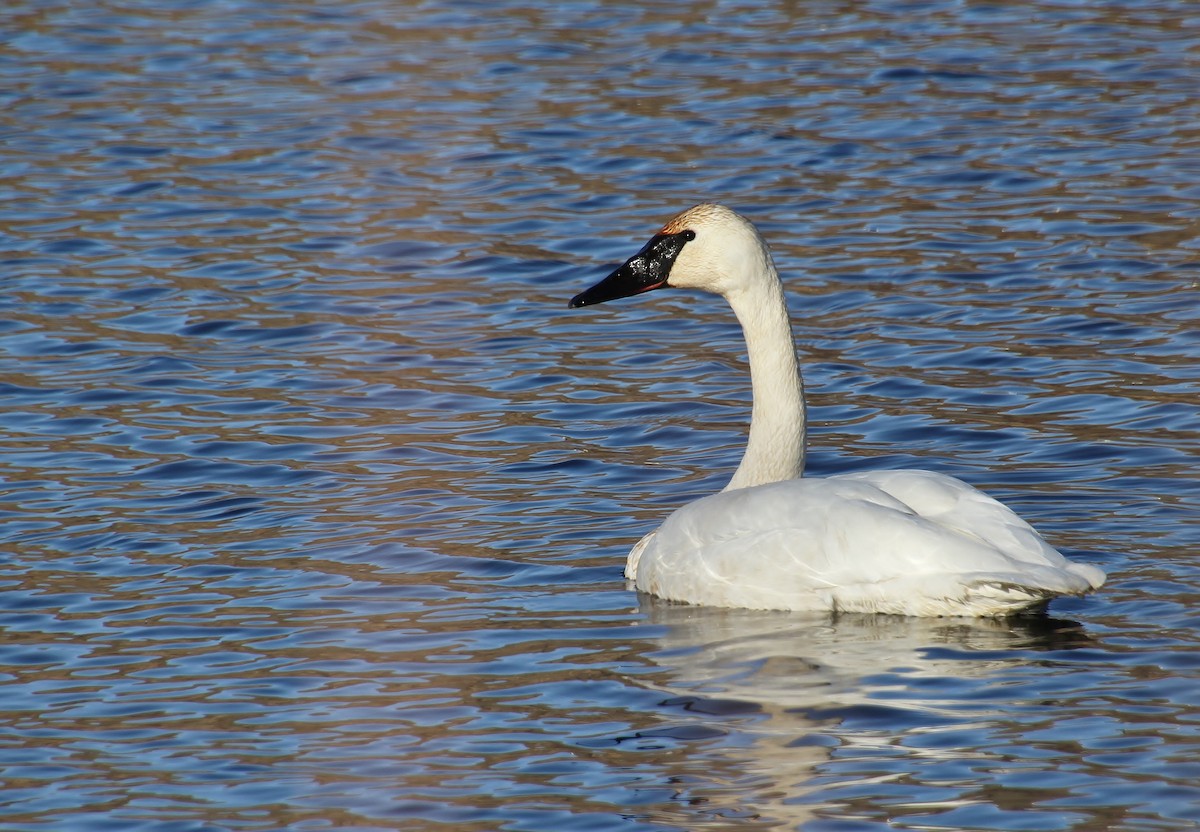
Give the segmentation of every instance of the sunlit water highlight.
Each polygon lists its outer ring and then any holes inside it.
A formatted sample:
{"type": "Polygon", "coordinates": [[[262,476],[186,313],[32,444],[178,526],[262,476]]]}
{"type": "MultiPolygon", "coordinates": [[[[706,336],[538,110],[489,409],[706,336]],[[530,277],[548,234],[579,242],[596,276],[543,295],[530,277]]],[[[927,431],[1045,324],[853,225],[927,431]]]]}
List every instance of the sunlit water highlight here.
{"type": "Polygon", "coordinates": [[[1138,3],[624,4],[15,2],[1,12],[0,395],[0,825],[15,830],[404,829],[503,830],[1185,830],[1200,824],[1200,292],[1199,19],[1184,0],[1138,3]],[[1007,622],[780,615],[671,606],[633,593],[620,576],[625,551],[674,506],[722,487],[739,458],[750,397],[736,324],[718,300],[662,293],[615,308],[567,312],[564,304],[680,207],[715,197],[759,222],[786,277],[812,405],[812,473],[914,465],[953,473],[1009,502],[1070,556],[1105,568],[1111,581],[1097,596],[1055,602],[1049,619],[1007,622]]]}

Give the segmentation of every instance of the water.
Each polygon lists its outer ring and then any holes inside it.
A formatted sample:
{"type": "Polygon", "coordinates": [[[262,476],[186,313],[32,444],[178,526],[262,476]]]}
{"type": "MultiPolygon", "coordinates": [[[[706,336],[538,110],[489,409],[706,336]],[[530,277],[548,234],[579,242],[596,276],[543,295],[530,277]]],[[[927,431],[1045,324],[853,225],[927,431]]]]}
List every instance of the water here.
{"type": "Polygon", "coordinates": [[[1200,485],[1200,293],[1198,289],[1200,24],[1185,0],[1138,3],[602,4],[16,1],[1,12],[0,393],[0,823],[5,829],[238,830],[1184,830],[1200,824],[1200,485]],[[760,222],[786,278],[812,404],[813,473],[913,465],[954,473],[1008,501],[1072,557],[1103,566],[1111,581],[1098,595],[1055,602],[1048,619],[1010,622],[812,617],[677,607],[636,595],[620,577],[625,551],[674,506],[721,487],[739,458],[749,398],[736,325],[719,300],[667,294],[571,313],[564,305],[679,208],[716,197],[760,222]]]}

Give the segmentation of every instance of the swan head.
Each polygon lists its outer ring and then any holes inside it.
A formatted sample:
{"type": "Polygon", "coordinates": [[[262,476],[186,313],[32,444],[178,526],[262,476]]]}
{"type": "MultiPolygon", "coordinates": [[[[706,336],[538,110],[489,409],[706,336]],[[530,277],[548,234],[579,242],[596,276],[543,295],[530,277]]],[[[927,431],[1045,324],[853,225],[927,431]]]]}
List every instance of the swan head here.
{"type": "Polygon", "coordinates": [[[751,222],[722,204],[704,203],[681,212],[664,225],[641,250],[599,283],[576,296],[569,303],[570,308],[592,305],[665,287],[691,288],[728,296],[752,281],[762,280],[764,275],[777,279],[767,246],[751,222]]]}

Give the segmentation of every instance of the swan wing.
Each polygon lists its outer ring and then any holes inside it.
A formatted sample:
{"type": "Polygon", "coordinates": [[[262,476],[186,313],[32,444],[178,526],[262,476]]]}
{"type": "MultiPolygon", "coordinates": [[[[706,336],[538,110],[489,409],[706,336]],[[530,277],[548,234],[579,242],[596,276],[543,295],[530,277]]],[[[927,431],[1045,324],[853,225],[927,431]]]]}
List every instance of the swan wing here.
{"type": "Polygon", "coordinates": [[[948,475],[929,471],[899,469],[846,474],[831,479],[865,482],[875,486],[902,502],[919,515],[963,536],[976,539],[1017,562],[1037,566],[1050,566],[1067,571],[1088,584],[1082,591],[1090,591],[1103,585],[1106,576],[1098,567],[1071,562],[1050,545],[1025,521],[1006,505],[962,481],[948,475]]]}
{"type": "Polygon", "coordinates": [[[669,599],[709,605],[772,609],[861,611],[922,615],[1000,615],[1041,603],[1054,595],[1087,592],[1104,580],[1100,570],[1068,562],[1006,507],[952,477],[919,472],[884,472],[791,480],[719,493],[680,508],[630,554],[638,588],[669,599]]]}

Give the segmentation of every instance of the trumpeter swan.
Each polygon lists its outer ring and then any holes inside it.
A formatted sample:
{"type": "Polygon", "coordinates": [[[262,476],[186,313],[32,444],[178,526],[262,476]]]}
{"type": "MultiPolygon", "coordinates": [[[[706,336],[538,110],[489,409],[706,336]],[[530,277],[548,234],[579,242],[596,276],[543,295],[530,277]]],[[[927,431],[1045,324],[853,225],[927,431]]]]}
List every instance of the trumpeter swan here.
{"type": "Polygon", "coordinates": [[[668,599],[704,605],[781,610],[822,610],[934,616],[1000,616],[1044,606],[1053,596],[1082,594],[1102,586],[1106,575],[1097,567],[1068,561],[1010,509],[965,483],[944,474],[917,470],[857,472],[822,478],[804,478],[806,419],[804,393],[783,289],[766,242],[748,220],[722,205],[700,204],[675,216],[635,255],[599,283],[570,300],[572,309],[665,287],[692,288],[719,294],[728,301],[744,330],[754,399],[748,441],[742,461],[724,491],[680,507],[630,551],[625,571],[640,590],[668,599]]]}

